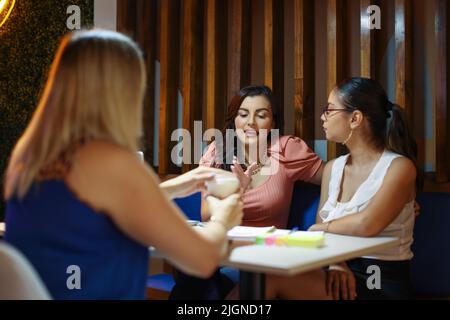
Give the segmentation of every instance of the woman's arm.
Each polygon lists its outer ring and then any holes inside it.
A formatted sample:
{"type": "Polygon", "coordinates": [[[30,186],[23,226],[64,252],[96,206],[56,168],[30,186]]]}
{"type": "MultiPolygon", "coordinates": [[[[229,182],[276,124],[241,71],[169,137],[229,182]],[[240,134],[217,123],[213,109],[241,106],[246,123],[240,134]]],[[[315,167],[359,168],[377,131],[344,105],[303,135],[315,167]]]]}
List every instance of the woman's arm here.
{"type": "Polygon", "coordinates": [[[329,183],[331,175],[331,170],[334,160],[332,160],[321,167],[318,172],[318,174],[320,170],[320,175],[322,180],[321,182],[321,186],[320,199],[318,209],[316,215],[316,223],[320,223],[323,221],[322,220],[319,213],[324,205],[328,198],[328,193],[329,183]]]}
{"type": "Polygon", "coordinates": [[[159,250],[173,263],[183,271],[202,277],[211,275],[214,271],[221,258],[226,241],[226,233],[228,228],[240,223],[242,214],[236,201],[220,208],[221,212],[215,212],[222,218],[217,222],[209,223],[205,228],[197,232],[187,224],[184,217],[177,207],[168,200],[166,196],[160,188],[158,179],[149,167],[143,166],[131,152],[110,144],[101,142],[91,143],[80,151],[76,161],[77,166],[71,173],[68,178],[70,186],[77,193],[81,200],[85,201],[94,208],[108,215],[122,232],[136,241],[148,246],[154,246],[159,250]]]}
{"type": "Polygon", "coordinates": [[[323,185],[323,178],[324,168],[326,167],[327,163],[322,163],[322,164],[315,174],[310,180],[309,182],[316,185],[320,185],[322,183],[323,185]]]}
{"type": "Polygon", "coordinates": [[[185,197],[199,191],[206,192],[205,186],[205,182],[212,180],[216,174],[222,174],[227,172],[223,170],[210,167],[197,167],[197,168],[187,172],[177,177],[163,182],[159,184],[160,187],[169,198],[170,199],[181,197],[185,197]]]}
{"type": "Polygon", "coordinates": [[[310,230],[323,230],[333,233],[367,237],[376,236],[386,228],[399,215],[406,203],[413,200],[415,195],[415,188],[416,170],[414,165],[409,159],[402,157],[394,160],[387,172],[382,185],[365,210],[358,213],[352,214],[325,224],[318,224],[311,227],[310,230]]]}

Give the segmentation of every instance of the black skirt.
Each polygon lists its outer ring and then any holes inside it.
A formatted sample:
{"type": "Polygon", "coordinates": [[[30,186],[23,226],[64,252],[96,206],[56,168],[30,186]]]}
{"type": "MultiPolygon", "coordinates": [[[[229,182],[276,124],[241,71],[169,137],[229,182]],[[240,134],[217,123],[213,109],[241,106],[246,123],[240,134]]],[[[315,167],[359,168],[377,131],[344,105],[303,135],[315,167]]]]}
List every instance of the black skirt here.
{"type": "Polygon", "coordinates": [[[234,288],[235,284],[230,278],[220,272],[218,268],[215,273],[209,278],[204,279],[188,275],[178,270],[175,279],[175,285],[170,293],[169,300],[223,300],[232,289],[234,288]]]}
{"type": "Polygon", "coordinates": [[[410,279],[410,261],[389,261],[365,258],[358,258],[346,262],[355,276],[356,282],[357,300],[396,300],[413,299],[414,295],[410,279]],[[375,278],[379,275],[379,279],[375,278]]]}

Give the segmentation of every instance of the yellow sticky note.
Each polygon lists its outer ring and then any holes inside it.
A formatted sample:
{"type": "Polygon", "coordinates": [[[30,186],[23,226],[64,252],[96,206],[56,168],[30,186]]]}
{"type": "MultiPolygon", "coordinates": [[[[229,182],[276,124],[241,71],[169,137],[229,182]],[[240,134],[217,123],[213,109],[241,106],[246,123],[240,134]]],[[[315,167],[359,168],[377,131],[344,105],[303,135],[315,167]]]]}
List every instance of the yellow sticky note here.
{"type": "Polygon", "coordinates": [[[320,247],[324,245],[325,239],[324,232],[319,231],[319,232],[298,231],[288,235],[283,239],[287,246],[291,246],[308,247],[315,248],[320,247]]]}

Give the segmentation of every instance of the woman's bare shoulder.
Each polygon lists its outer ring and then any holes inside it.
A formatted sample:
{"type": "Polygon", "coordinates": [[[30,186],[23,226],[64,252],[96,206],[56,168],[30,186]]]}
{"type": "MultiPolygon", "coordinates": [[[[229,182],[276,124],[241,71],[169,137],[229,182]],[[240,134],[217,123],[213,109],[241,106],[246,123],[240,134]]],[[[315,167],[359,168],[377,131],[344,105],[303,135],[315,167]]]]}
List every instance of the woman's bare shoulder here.
{"type": "Polygon", "coordinates": [[[104,209],[108,208],[111,201],[116,201],[118,193],[125,194],[128,189],[135,188],[145,173],[145,169],[141,164],[136,154],[123,147],[108,142],[100,141],[92,141],[79,148],[74,155],[71,169],[66,179],[67,182],[80,198],[86,200],[94,207],[104,209]]]}
{"type": "Polygon", "coordinates": [[[336,159],[332,159],[332,160],[325,162],[324,169],[324,174],[331,174],[331,171],[334,163],[336,159]]]}
{"type": "Polygon", "coordinates": [[[134,153],[124,147],[109,142],[96,140],[88,143],[79,148],[76,152],[73,160],[77,167],[81,167],[94,175],[101,174],[117,174],[123,172],[125,173],[134,167],[139,165],[139,159],[136,152],[134,153]]]}
{"type": "Polygon", "coordinates": [[[416,167],[412,160],[406,157],[401,156],[403,157],[398,157],[393,160],[387,173],[387,175],[391,177],[392,178],[398,178],[404,180],[402,179],[413,181],[416,179],[416,167]]]}

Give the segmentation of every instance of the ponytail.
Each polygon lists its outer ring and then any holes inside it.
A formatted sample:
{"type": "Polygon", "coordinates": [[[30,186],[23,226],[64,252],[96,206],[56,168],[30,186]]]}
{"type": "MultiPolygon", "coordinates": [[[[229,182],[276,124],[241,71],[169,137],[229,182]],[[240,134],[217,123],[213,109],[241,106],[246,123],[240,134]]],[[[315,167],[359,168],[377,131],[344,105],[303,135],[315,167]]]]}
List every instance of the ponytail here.
{"type": "Polygon", "coordinates": [[[416,181],[417,189],[422,189],[423,182],[422,171],[418,168],[417,161],[417,156],[418,152],[417,148],[417,144],[405,119],[405,114],[403,108],[395,104],[388,102],[388,109],[392,114],[391,119],[388,119],[386,142],[386,148],[389,150],[402,155],[410,159],[415,165],[417,172],[417,177],[416,181]]]}
{"type": "Polygon", "coordinates": [[[386,145],[387,149],[394,152],[402,155],[410,159],[415,163],[417,162],[417,145],[411,133],[405,120],[404,110],[399,106],[395,104],[391,104],[392,117],[388,123],[387,130],[387,138],[386,145]]]}

